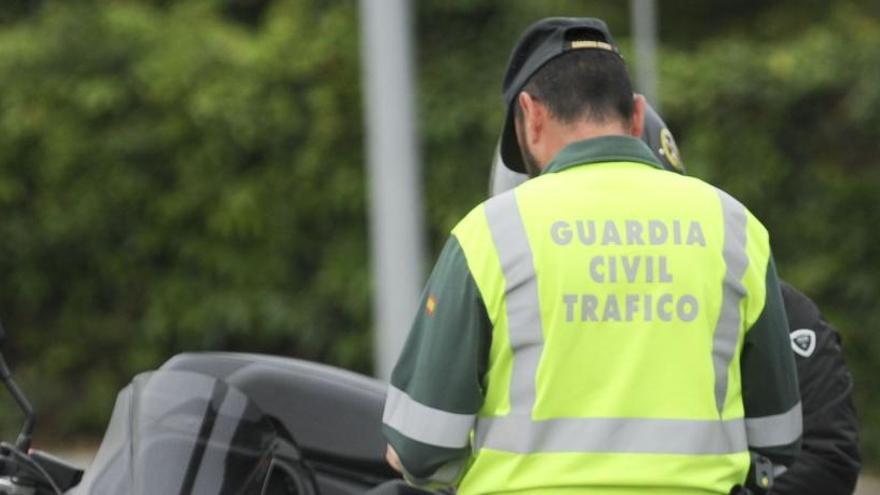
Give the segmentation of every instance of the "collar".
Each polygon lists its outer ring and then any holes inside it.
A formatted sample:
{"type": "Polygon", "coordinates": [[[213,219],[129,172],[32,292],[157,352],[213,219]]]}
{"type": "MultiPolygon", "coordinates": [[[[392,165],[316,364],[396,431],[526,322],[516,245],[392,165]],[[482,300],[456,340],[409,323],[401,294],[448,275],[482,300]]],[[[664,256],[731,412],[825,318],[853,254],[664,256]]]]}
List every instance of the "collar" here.
{"type": "Polygon", "coordinates": [[[635,137],[619,135],[613,135],[594,138],[573,142],[562,149],[547,166],[542,173],[555,173],[575,166],[595,163],[612,162],[633,162],[646,164],[660,169],[664,169],[649,147],[641,140],[635,137]]]}

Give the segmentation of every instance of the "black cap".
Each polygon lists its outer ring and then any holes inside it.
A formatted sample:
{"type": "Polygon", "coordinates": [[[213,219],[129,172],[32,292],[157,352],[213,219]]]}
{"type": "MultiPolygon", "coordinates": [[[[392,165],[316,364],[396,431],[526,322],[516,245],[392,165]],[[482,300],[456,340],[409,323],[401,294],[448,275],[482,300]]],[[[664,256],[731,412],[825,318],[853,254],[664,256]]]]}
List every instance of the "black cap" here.
{"type": "Polygon", "coordinates": [[[586,49],[598,49],[611,51],[620,54],[605,23],[596,18],[569,18],[555,17],[540,20],[528,28],[520,38],[510,57],[502,86],[502,95],[508,111],[502,133],[500,150],[503,161],[507,167],[516,172],[526,172],[516,135],[514,121],[514,106],[517,96],[530,78],[549,61],[571,50],[586,49]]]}

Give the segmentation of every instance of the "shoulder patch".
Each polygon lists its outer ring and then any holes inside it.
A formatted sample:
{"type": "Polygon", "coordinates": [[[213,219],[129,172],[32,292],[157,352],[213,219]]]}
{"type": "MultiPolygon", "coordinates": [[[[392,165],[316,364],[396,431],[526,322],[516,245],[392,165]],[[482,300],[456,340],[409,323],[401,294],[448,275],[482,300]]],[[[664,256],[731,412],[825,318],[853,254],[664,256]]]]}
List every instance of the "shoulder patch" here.
{"type": "Polygon", "coordinates": [[[816,335],[814,330],[805,328],[796,330],[790,333],[791,345],[794,352],[802,357],[807,358],[811,356],[815,350],[816,346],[816,335]]]}
{"type": "Polygon", "coordinates": [[[661,131],[660,137],[661,143],[661,148],[660,152],[677,171],[684,174],[684,168],[679,150],[672,134],[665,126],[661,131]]]}

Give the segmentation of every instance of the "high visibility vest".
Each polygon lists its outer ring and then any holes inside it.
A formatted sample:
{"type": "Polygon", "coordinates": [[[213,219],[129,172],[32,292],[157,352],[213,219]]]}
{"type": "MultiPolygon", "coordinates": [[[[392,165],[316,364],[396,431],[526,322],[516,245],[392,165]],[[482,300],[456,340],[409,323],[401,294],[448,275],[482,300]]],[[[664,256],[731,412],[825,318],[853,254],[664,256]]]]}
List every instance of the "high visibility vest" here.
{"type": "Polygon", "coordinates": [[[770,252],[766,230],[736,199],[701,181],[629,161],[583,165],[542,175],[477,207],[454,229],[493,326],[484,405],[478,415],[472,440],[474,455],[459,488],[462,495],[489,493],[688,494],[728,493],[732,486],[745,480],[749,465],[739,364],[744,335],[760,316],[765,300],[765,278],[770,252]]]}

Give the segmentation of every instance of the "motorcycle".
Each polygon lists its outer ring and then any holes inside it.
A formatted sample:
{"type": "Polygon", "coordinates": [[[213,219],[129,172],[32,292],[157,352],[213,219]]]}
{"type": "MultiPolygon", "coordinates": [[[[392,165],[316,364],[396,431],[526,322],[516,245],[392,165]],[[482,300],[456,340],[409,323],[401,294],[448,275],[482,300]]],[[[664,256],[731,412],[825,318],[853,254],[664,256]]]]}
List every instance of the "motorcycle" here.
{"type": "Polygon", "coordinates": [[[75,493],[85,495],[189,495],[289,495],[420,494],[429,493],[406,486],[384,460],[385,442],[381,434],[381,419],[386,387],[374,379],[329,366],[289,358],[239,353],[184,353],[169,360],[157,370],[136,376],[119,394],[106,433],[93,462],[75,493]]]}
{"type": "MultiPolygon", "coordinates": [[[[230,353],[187,353],[175,356],[155,371],[139,374],[119,393],[108,426],[94,461],[86,471],[48,453],[30,448],[37,417],[32,406],[14,379],[0,352],[0,379],[26,418],[15,444],[0,442],[0,495],[361,495],[414,495],[430,493],[408,487],[384,461],[385,442],[381,434],[381,417],[385,395],[385,384],[363,375],[315,363],[272,356],[230,353]]],[[[0,322],[0,348],[6,336],[0,322]]]]}

